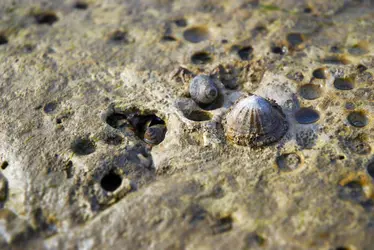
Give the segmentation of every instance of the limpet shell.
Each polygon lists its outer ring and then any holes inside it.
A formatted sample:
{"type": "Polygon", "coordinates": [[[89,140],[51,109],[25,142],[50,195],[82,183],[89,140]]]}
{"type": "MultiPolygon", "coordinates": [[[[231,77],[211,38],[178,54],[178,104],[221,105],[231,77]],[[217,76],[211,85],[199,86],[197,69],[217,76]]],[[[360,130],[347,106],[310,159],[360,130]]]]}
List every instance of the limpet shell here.
{"type": "Polygon", "coordinates": [[[277,141],[282,138],[288,129],[288,124],[286,117],[281,108],[275,101],[265,99],[265,98],[255,95],[241,97],[230,109],[226,116],[225,132],[227,139],[238,145],[247,146],[258,147],[267,145],[277,141]]]}

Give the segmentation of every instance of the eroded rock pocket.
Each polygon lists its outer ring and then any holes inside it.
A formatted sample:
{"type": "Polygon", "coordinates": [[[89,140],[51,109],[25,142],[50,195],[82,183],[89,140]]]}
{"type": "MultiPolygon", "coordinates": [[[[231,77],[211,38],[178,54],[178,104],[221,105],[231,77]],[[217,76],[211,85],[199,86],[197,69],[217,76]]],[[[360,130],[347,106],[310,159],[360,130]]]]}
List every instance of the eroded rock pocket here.
{"type": "Polygon", "coordinates": [[[166,124],[164,120],[156,115],[151,111],[143,111],[133,108],[123,111],[119,110],[115,110],[109,111],[106,116],[105,121],[108,125],[125,133],[133,133],[139,138],[144,141],[148,144],[153,145],[157,145],[161,143],[165,138],[167,130],[166,124]]]}

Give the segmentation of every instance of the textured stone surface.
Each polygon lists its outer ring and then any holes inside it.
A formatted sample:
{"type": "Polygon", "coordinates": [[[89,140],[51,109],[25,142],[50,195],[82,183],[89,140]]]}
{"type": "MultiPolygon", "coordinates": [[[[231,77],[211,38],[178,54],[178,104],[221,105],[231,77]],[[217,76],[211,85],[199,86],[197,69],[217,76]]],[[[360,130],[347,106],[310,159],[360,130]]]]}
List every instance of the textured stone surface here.
{"type": "Polygon", "coordinates": [[[366,169],[373,163],[374,132],[373,122],[374,98],[374,47],[374,6],[371,0],[281,0],[253,1],[90,0],[78,2],[67,0],[44,1],[34,0],[1,0],[0,5],[0,162],[1,169],[0,188],[0,249],[334,249],[372,249],[374,238],[373,172],[366,169]],[[277,143],[258,149],[233,145],[225,139],[221,120],[233,103],[244,94],[251,93],[275,100],[282,108],[290,125],[287,134],[277,143]],[[220,89],[219,101],[210,107],[200,107],[189,98],[184,81],[199,73],[210,74],[220,89]],[[152,147],[143,141],[145,120],[156,117],[163,120],[167,127],[165,141],[152,147]],[[319,119],[309,124],[299,124],[294,115],[301,107],[318,111],[319,119]],[[366,116],[367,124],[362,127],[354,127],[346,117],[355,110],[366,116]],[[318,95],[299,92],[305,84],[318,85],[318,95]],[[338,88],[335,79],[343,79],[350,86],[338,88]]]}

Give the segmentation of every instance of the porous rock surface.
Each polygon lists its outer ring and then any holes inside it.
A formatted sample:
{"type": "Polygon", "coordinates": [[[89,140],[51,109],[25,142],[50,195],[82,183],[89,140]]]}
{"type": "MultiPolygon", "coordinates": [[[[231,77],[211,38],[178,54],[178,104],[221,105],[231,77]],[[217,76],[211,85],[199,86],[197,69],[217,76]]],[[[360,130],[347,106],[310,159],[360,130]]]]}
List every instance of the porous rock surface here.
{"type": "Polygon", "coordinates": [[[161,0],[89,0],[77,2],[70,0],[1,0],[0,5],[0,165],[0,249],[327,249],[373,249],[374,239],[373,164],[374,56],[374,6],[371,0],[271,0],[183,1],[161,0]],[[236,146],[225,139],[222,119],[229,108],[242,95],[251,93],[275,100],[282,108],[290,125],[287,133],[280,141],[262,148],[236,146]],[[221,74],[212,75],[221,89],[220,103],[211,107],[200,107],[185,94],[181,77],[170,77],[180,65],[194,73],[209,74],[221,66],[221,74]],[[109,117],[121,112],[154,115],[164,120],[168,131],[163,142],[152,147],[144,142],[135,128],[114,126],[109,117]]]}

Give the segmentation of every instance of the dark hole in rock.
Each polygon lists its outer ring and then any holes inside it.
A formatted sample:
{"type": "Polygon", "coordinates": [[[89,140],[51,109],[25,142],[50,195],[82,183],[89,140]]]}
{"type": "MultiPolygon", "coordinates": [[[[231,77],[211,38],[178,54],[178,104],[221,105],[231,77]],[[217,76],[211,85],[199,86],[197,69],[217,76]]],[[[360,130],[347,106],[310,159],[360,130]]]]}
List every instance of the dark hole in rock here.
{"type": "Polygon", "coordinates": [[[335,88],[339,90],[352,90],[354,88],[354,84],[352,80],[353,79],[347,78],[336,78],[333,83],[335,88]]]}
{"type": "Polygon", "coordinates": [[[344,160],[345,158],[345,156],[343,155],[339,155],[338,158],[340,160],[344,160]]]}
{"type": "Polygon", "coordinates": [[[223,44],[227,44],[228,42],[228,40],[226,39],[222,39],[221,42],[223,44]]]}
{"type": "Polygon", "coordinates": [[[249,248],[249,249],[256,248],[258,246],[264,246],[266,242],[265,238],[260,235],[256,233],[251,233],[247,235],[245,240],[246,244],[249,248]]]}
{"type": "Polygon", "coordinates": [[[351,112],[348,116],[347,119],[352,126],[357,127],[365,127],[368,123],[368,119],[364,113],[360,111],[353,111],[355,112],[351,112]]]}
{"type": "Polygon", "coordinates": [[[339,186],[339,188],[338,195],[340,199],[345,200],[349,200],[357,202],[361,202],[366,200],[366,197],[361,184],[359,182],[355,181],[351,181],[343,186],[339,186]]]}
{"type": "Polygon", "coordinates": [[[112,192],[119,188],[122,182],[122,178],[117,174],[113,172],[110,172],[104,176],[101,180],[101,186],[105,191],[112,192]]]}
{"type": "Polygon", "coordinates": [[[347,247],[339,246],[341,247],[337,247],[336,250],[351,250],[351,248],[347,247]]]}
{"type": "Polygon", "coordinates": [[[312,9],[310,7],[306,7],[305,9],[304,7],[304,13],[308,13],[308,14],[312,12],[312,9]]]}
{"type": "Polygon", "coordinates": [[[210,54],[206,52],[198,52],[194,54],[193,54],[191,58],[192,63],[195,64],[201,65],[206,64],[212,61],[212,58],[210,54]]]}
{"type": "Polygon", "coordinates": [[[5,161],[3,162],[2,162],[1,166],[0,166],[2,170],[5,170],[9,165],[10,164],[6,161],[5,161]]]}
{"type": "Polygon", "coordinates": [[[66,165],[66,174],[68,179],[73,177],[73,165],[72,161],[68,161],[66,165]]]}
{"type": "Polygon", "coordinates": [[[53,112],[55,111],[57,107],[57,103],[55,102],[51,102],[46,104],[45,103],[44,109],[43,107],[44,112],[48,114],[53,112]]]}
{"type": "Polygon", "coordinates": [[[324,79],[328,78],[326,76],[326,69],[324,68],[319,68],[313,71],[313,77],[317,78],[318,79],[324,79]]]}
{"type": "Polygon", "coordinates": [[[361,73],[363,73],[366,69],[367,71],[367,67],[361,64],[360,63],[357,67],[358,72],[361,73]]]}
{"type": "Polygon", "coordinates": [[[57,118],[56,121],[57,124],[61,124],[62,123],[62,119],[61,118],[57,118]]]}
{"type": "Polygon", "coordinates": [[[313,100],[319,98],[321,95],[321,88],[319,85],[311,84],[306,84],[302,86],[301,86],[299,90],[301,96],[305,99],[309,100],[313,100]]]}
{"type": "Polygon", "coordinates": [[[295,114],[295,118],[298,123],[303,124],[309,124],[314,123],[319,120],[320,116],[318,112],[311,108],[300,108],[295,114]]]}
{"type": "Polygon", "coordinates": [[[111,41],[117,43],[129,43],[128,33],[125,31],[117,30],[113,32],[109,35],[110,42],[111,41]]]}
{"type": "Polygon", "coordinates": [[[40,24],[44,24],[51,25],[57,21],[58,21],[58,19],[55,13],[51,12],[42,12],[44,13],[39,13],[34,15],[34,17],[37,23],[40,24]]]}
{"type": "Polygon", "coordinates": [[[343,51],[342,47],[339,45],[335,45],[330,48],[330,52],[335,53],[342,53],[343,51]]]}
{"type": "Polygon", "coordinates": [[[211,120],[212,117],[210,113],[198,110],[194,110],[188,113],[186,111],[184,114],[187,119],[194,121],[204,121],[211,120]]]}
{"type": "Polygon", "coordinates": [[[232,225],[233,221],[230,215],[225,217],[221,218],[217,220],[216,224],[215,224],[211,227],[213,232],[213,234],[218,234],[226,232],[231,230],[232,229],[232,225]]]}
{"type": "Polygon", "coordinates": [[[252,51],[253,53],[253,48],[251,46],[247,46],[242,48],[238,51],[238,54],[241,60],[249,60],[251,59],[252,51]]]}
{"type": "Polygon", "coordinates": [[[8,43],[8,40],[6,36],[1,34],[0,35],[0,45],[3,45],[8,43]]]}
{"type": "Polygon", "coordinates": [[[30,44],[25,44],[23,47],[23,51],[26,53],[31,53],[35,48],[35,46],[30,44]]]}
{"type": "Polygon", "coordinates": [[[196,204],[192,204],[192,205],[188,207],[186,212],[183,214],[183,218],[187,220],[188,220],[191,225],[195,225],[204,220],[205,220],[208,215],[207,211],[202,207],[201,206],[196,204]]]}
{"type": "Polygon", "coordinates": [[[274,47],[271,49],[273,53],[277,54],[284,55],[287,53],[287,48],[285,47],[281,47],[278,46],[274,47]]]}
{"type": "Polygon", "coordinates": [[[351,102],[347,102],[345,105],[345,108],[348,110],[353,110],[355,108],[355,104],[351,102]]]}
{"type": "Polygon", "coordinates": [[[74,8],[81,10],[86,10],[88,8],[88,4],[85,2],[81,1],[77,1],[74,5],[74,8]]]}
{"type": "Polygon", "coordinates": [[[301,44],[302,42],[303,44],[304,39],[302,34],[298,33],[291,33],[287,35],[287,40],[289,44],[293,47],[295,47],[301,44]]]}
{"type": "Polygon", "coordinates": [[[360,44],[357,44],[348,49],[348,51],[351,55],[360,56],[364,55],[364,54],[368,53],[368,49],[364,46],[360,44]]]}
{"type": "Polygon", "coordinates": [[[324,63],[329,64],[342,65],[346,65],[350,63],[350,59],[349,61],[345,56],[329,56],[325,58],[321,61],[324,63]]]}
{"type": "Polygon", "coordinates": [[[374,178],[374,161],[372,161],[367,167],[367,171],[369,175],[373,178],[374,178]]]}
{"type": "Polygon", "coordinates": [[[87,138],[78,138],[74,140],[71,145],[71,148],[74,153],[78,155],[88,155],[94,152],[96,147],[95,146],[94,142],[87,138]]]}
{"type": "Polygon", "coordinates": [[[106,117],[106,120],[105,120],[107,124],[114,128],[119,129],[126,126],[128,124],[127,120],[127,116],[125,114],[119,113],[114,112],[106,117]]]}
{"type": "Polygon", "coordinates": [[[177,19],[173,22],[179,27],[186,27],[187,25],[187,21],[183,18],[179,19],[177,19]]]}
{"type": "Polygon", "coordinates": [[[193,27],[184,31],[183,35],[185,40],[186,40],[192,43],[198,43],[203,41],[209,39],[209,32],[206,28],[202,27],[193,27]]]}
{"type": "Polygon", "coordinates": [[[282,155],[277,157],[276,162],[279,169],[279,170],[287,172],[290,171],[292,171],[298,168],[301,163],[301,160],[299,156],[295,153],[287,153],[289,154],[284,154],[282,155]]]}
{"type": "Polygon", "coordinates": [[[164,42],[173,42],[178,40],[172,36],[168,35],[164,35],[166,36],[163,36],[161,40],[164,42]]]}
{"type": "Polygon", "coordinates": [[[114,134],[106,134],[104,137],[104,142],[109,145],[120,145],[122,143],[123,139],[120,135],[114,134]]]}
{"type": "Polygon", "coordinates": [[[265,26],[256,26],[252,31],[252,36],[255,37],[260,34],[262,33],[266,33],[267,30],[265,26]]]}

